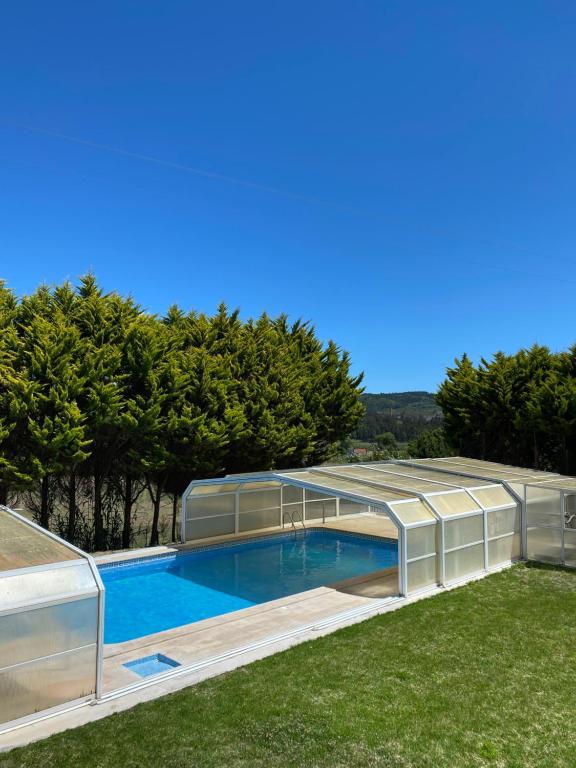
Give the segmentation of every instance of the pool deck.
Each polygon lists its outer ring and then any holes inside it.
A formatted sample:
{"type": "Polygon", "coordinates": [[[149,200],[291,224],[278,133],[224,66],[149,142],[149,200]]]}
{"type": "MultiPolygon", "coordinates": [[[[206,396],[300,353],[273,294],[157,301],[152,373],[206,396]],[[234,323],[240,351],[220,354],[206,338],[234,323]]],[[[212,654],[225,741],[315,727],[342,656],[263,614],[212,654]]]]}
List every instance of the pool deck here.
{"type": "MultiPolygon", "coordinates": [[[[293,595],[244,609],[118,644],[107,644],[104,649],[104,689],[106,693],[132,685],[143,680],[137,674],[125,668],[124,664],[137,658],[157,653],[161,653],[185,666],[227,653],[240,646],[258,642],[270,637],[309,626],[350,610],[366,607],[375,601],[398,595],[398,570],[395,567],[293,595]]],[[[331,529],[396,539],[397,531],[392,522],[380,516],[364,515],[352,518],[339,518],[308,526],[314,529],[331,529]]],[[[175,545],[113,554],[96,558],[98,563],[114,562],[191,549],[191,545],[175,545]]],[[[242,535],[224,536],[203,540],[202,544],[221,543],[270,535],[277,529],[242,535]]]]}

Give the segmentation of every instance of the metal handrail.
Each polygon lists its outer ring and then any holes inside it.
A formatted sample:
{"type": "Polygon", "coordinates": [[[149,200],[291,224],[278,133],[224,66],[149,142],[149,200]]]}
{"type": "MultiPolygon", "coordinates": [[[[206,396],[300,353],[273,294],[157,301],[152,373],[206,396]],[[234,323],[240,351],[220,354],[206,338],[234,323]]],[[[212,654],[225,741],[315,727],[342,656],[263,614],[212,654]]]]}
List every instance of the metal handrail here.
{"type": "MultiPolygon", "coordinates": [[[[285,528],[285,516],[288,515],[291,525],[295,534],[297,533],[297,530],[294,518],[294,513],[296,510],[293,512],[289,510],[283,510],[282,519],[282,527],[285,528]]],[[[304,517],[302,512],[300,509],[301,517],[300,521],[305,536],[307,531],[304,521],[304,517]]]]}

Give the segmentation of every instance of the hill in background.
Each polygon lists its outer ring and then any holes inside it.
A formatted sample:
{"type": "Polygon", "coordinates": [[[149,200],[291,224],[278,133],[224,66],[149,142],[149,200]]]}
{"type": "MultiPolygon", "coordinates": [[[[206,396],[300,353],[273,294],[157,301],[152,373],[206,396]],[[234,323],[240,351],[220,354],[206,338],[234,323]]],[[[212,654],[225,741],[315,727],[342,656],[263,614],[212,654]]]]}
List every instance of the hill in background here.
{"type": "Polygon", "coordinates": [[[424,431],[435,429],[442,424],[442,411],[436,403],[434,394],[423,391],[413,391],[396,393],[365,393],[360,397],[366,409],[366,413],[358,427],[352,435],[352,440],[371,442],[375,440],[376,436],[386,432],[391,432],[399,443],[405,443],[412,440],[424,431]]]}

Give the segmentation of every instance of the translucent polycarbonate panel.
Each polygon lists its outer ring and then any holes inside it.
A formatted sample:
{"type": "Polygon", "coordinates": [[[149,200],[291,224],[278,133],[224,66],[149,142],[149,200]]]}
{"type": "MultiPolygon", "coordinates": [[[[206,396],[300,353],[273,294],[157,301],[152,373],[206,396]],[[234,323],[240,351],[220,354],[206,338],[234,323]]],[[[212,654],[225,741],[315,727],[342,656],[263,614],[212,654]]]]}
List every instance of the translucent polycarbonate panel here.
{"type": "Polygon", "coordinates": [[[478,488],[473,491],[474,497],[477,498],[481,505],[487,508],[506,506],[516,502],[513,498],[506,490],[503,486],[495,486],[487,488],[478,488]]]}
{"type": "Polygon", "coordinates": [[[234,533],[235,531],[235,515],[218,516],[201,519],[189,519],[186,524],[186,539],[189,540],[209,537],[234,533]]]}
{"type": "Polygon", "coordinates": [[[321,520],[325,518],[334,517],[336,514],[336,501],[334,499],[330,500],[310,502],[306,501],[305,508],[305,517],[306,521],[321,520]]]}
{"type": "Polygon", "coordinates": [[[520,529],[520,513],[518,507],[516,506],[497,510],[492,510],[487,512],[488,526],[488,537],[490,538],[517,531],[520,529]]]}
{"type": "Polygon", "coordinates": [[[332,495],[326,491],[326,493],[322,492],[317,492],[306,489],[305,492],[305,499],[307,502],[312,501],[323,500],[330,497],[332,495]]]}
{"type": "Polygon", "coordinates": [[[484,540],[483,518],[483,514],[479,514],[454,520],[447,520],[444,525],[444,548],[447,550],[484,540]]]}
{"type": "Polygon", "coordinates": [[[451,552],[445,554],[445,580],[448,582],[465,577],[470,574],[478,572],[484,569],[484,550],[483,543],[473,546],[451,552]]]}
{"type": "Polygon", "coordinates": [[[407,591],[410,592],[437,584],[437,575],[436,556],[431,557],[407,563],[407,591]]]}
{"type": "Polygon", "coordinates": [[[87,647],[14,667],[9,667],[0,671],[0,723],[7,722],[78,699],[90,697],[95,691],[96,667],[96,644],[87,647]]]}
{"type": "Polygon", "coordinates": [[[363,485],[339,478],[325,476],[313,471],[293,473],[282,473],[286,476],[302,482],[321,486],[326,489],[326,496],[334,495],[338,495],[339,492],[357,496],[367,500],[368,504],[370,500],[379,501],[392,501],[410,497],[410,494],[383,489],[379,489],[373,486],[363,485]]]}
{"type": "Polygon", "coordinates": [[[368,505],[361,504],[349,501],[345,499],[340,499],[339,504],[339,516],[360,514],[364,514],[369,513],[370,509],[368,505]]]}
{"type": "Polygon", "coordinates": [[[572,529],[566,529],[564,532],[564,560],[567,565],[576,566],[576,530],[572,529]]]}
{"type": "Polygon", "coordinates": [[[224,493],[233,493],[241,487],[245,488],[237,483],[224,483],[220,484],[210,484],[195,486],[191,489],[190,493],[195,496],[202,495],[224,493]]]}
{"type": "Polygon", "coordinates": [[[546,562],[560,563],[562,558],[562,530],[549,528],[529,528],[527,532],[527,559],[546,562]]]}
{"type": "Polygon", "coordinates": [[[456,491],[456,492],[434,495],[426,498],[441,517],[445,517],[475,511],[481,511],[481,509],[465,491],[456,491]]]}
{"type": "Polygon", "coordinates": [[[91,597],[85,599],[70,601],[56,605],[21,611],[11,614],[0,615],[0,667],[10,666],[41,657],[96,643],[97,639],[98,597],[91,597]]]}
{"type": "Polygon", "coordinates": [[[408,524],[420,522],[436,520],[432,511],[420,500],[416,500],[397,504],[391,504],[390,506],[395,514],[403,523],[408,524]]]}
{"type": "Polygon", "coordinates": [[[265,528],[278,527],[281,523],[281,518],[280,507],[274,509],[262,510],[240,513],[239,518],[239,530],[243,532],[265,528]]]}
{"type": "Polygon", "coordinates": [[[252,491],[240,493],[239,498],[239,512],[254,511],[263,509],[280,508],[280,488],[274,490],[252,491]]]}
{"type": "Polygon", "coordinates": [[[407,543],[407,556],[409,560],[415,558],[430,554],[435,554],[436,550],[436,533],[437,523],[433,524],[407,529],[406,533],[407,543]]]}
{"type": "Polygon", "coordinates": [[[235,494],[219,494],[215,496],[209,496],[198,498],[188,497],[186,503],[186,510],[187,520],[215,516],[220,515],[231,514],[235,512],[235,494]]]}
{"type": "Polygon", "coordinates": [[[562,526],[563,514],[561,493],[552,489],[542,488],[538,486],[526,486],[526,518],[528,527],[537,526],[551,526],[558,527],[562,526]]]}
{"type": "Polygon", "coordinates": [[[513,482],[508,484],[511,490],[523,501],[525,497],[525,484],[513,482]]]}
{"type": "Polygon", "coordinates": [[[394,473],[394,469],[395,465],[380,465],[376,468],[352,465],[352,467],[338,467],[338,473],[347,475],[352,482],[355,478],[361,481],[365,480],[371,483],[394,486],[414,492],[439,491],[443,489],[443,486],[429,480],[406,477],[401,473],[394,473]]]}
{"type": "Polygon", "coordinates": [[[508,562],[520,558],[520,537],[518,533],[514,534],[490,541],[488,546],[489,556],[489,566],[492,567],[501,563],[508,562]]]}
{"type": "Polygon", "coordinates": [[[265,481],[249,482],[240,484],[239,490],[243,491],[256,490],[279,489],[281,485],[280,481],[274,480],[268,480],[270,481],[265,481]]]}
{"type": "Polygon", "coordinates": [[[285,485],[283,486],[282,495],[283,503],[285,504],[289,503],[300,502],[303,500],[303,495],[304,489],[296,486],[285,485]]]}
{"type": "Polygon", "coordinates": [[[9,575],[0,576],[0,610],[5,610],[34,603],[41,600],[55,600],[65,596],[97,594],[98,588],[87,560],[82,560],[70,566],[55,568],[46,565],[46,570],[13,572],[9,575]]]}
{"type": "Polygon", "coordinates": [[[286,526],[290,525],[292,520],[296,523],[300,523],[303,519],[303,503],[298,503],[296,504],[287,504],[283,505],[282,514],[283,524],[286,526]]]}
{"type": "Polygon", "coordinates": [[[6,511],[0,509],[0,572],[3,571],[46,564],[50,563],[82,559],[80,555],[71,550],[62,543],[52,538],[42,531],[20,520],[6,511]]]}
{"type": "Polygon", "coordinates": [[[565,496],[565,525],[567,528],[576,529],[576,495],[571,494],[565,496]]]}
{"type": "Polygon", "coordinates": [[[395,464],[384,467],[386,471],[392,472],[407,476],[411,476],[440,484],[439,491],[443,486],[466,487],[473,487],[479,484],[479,480],[462,475],[448,475],[445,473],[426,466],[412,466],[401,464],[395,464]]]}

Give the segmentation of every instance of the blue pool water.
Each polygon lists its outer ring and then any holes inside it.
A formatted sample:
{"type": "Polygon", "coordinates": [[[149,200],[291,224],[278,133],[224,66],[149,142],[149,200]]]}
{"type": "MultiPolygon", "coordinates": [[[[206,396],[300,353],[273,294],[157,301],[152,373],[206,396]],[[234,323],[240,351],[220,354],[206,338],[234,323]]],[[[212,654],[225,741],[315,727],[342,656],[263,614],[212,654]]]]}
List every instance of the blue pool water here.
{"type": "Polygon", "coordinates": [[[280,535],[183,554],[174,554],[126,565],[102,565],[99,569],[106,589],[105,602],[105,643],[117,643],[230,612],[392,566],[397,564],[397,542],[332,531],[308,531],[307,535],[280,535]]]}

